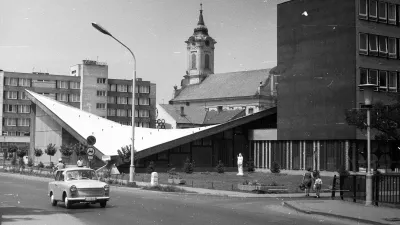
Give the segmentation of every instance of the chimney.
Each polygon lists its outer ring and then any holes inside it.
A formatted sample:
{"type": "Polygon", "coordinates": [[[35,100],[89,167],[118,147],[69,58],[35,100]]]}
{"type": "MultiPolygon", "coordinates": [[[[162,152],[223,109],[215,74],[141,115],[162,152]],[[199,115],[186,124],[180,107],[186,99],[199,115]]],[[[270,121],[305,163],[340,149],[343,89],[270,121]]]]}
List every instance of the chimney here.
{"type": "Polygon", "coordinates": [[[184,113],[184,108],[182,105],[180,108],[180,115],[182,116],[186,115],[184,113]]]}

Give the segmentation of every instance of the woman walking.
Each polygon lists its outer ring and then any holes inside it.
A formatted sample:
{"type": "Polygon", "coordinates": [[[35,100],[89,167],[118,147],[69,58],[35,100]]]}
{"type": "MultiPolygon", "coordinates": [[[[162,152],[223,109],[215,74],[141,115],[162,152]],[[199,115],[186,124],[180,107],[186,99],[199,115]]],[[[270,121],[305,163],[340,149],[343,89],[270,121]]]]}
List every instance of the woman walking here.
{"type": "Polygon", "coordinates": [[[307,168],[307,170],[303,176],[302,184],[303,183],[305,187],[305,192],[306,196],[309,196],[310,191],[312,184],[312,177],[311,168],[307,168]]]}

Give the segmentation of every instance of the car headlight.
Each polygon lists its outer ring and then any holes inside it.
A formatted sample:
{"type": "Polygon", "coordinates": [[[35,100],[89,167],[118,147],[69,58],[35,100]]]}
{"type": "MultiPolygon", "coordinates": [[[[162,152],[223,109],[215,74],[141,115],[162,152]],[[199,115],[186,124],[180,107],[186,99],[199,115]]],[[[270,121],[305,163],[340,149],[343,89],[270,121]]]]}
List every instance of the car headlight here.
{"type": "Polygon", "coordinates": [[[109,191],[109,187],[110,189],[109,185],[105,185],[104,188],[105,191],[109,191]]]}
{"type": "Polygon", "coordinates": [[[76,192],[77,191],[77,187],[74,185],[73,184],[70,188],[71,193],[72,192],[76,192]]]}

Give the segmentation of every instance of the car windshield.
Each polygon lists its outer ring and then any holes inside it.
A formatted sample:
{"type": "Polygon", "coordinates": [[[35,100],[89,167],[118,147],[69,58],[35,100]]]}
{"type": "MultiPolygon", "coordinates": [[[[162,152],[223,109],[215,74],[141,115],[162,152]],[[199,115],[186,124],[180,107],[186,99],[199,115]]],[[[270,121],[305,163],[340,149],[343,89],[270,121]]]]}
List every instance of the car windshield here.
{"type": "Polygon", "coordinates": [[[97,176],[95,172],[96,171],[90,170],[74,170],[72,171],[67,171],[66,174],[66,179],[67,181],[74,180],[97,180],[97,176]]]}

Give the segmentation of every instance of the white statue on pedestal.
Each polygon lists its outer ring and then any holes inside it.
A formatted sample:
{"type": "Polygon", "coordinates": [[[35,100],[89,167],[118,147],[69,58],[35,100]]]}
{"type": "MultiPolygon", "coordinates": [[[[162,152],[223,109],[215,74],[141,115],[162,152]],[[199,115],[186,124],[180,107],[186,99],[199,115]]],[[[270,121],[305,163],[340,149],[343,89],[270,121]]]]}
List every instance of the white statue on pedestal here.
{"type": "Polygon", "coordinates": [[[238,174],[238,176],[242,176],[244,175],[243,172],[243,157],[240,152],[237,158],[238,172],[237,176],[238,174]]]}

